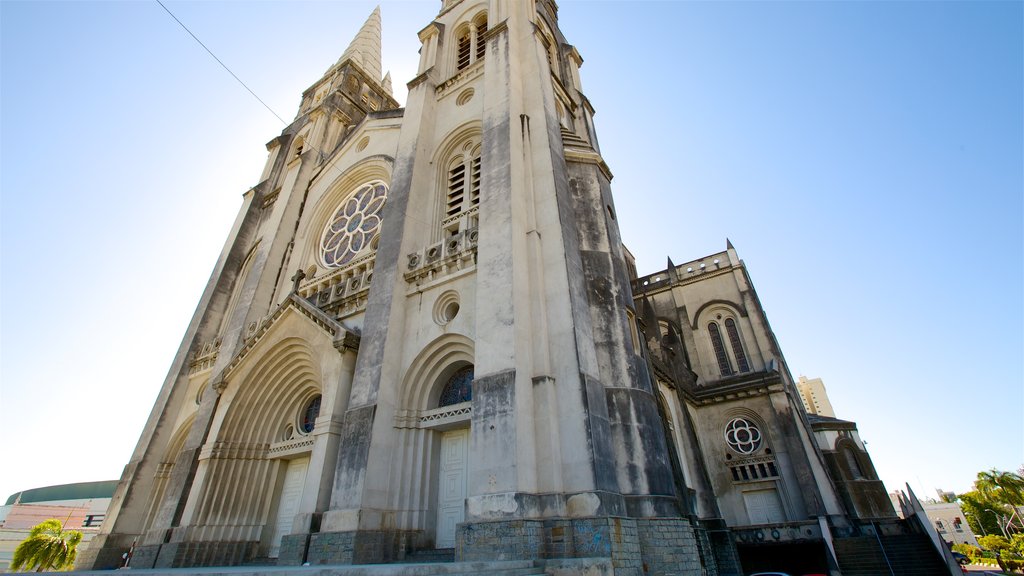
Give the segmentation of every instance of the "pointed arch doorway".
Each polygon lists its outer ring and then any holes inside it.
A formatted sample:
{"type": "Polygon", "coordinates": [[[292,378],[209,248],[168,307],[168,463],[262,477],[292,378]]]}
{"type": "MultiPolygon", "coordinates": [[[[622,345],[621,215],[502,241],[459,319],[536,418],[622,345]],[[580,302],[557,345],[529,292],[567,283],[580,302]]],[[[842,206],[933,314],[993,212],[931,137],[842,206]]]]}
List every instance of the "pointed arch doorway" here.
{"type": "Polygon", "coordinates": [[[470,436],[469,420],[471,413],[472,383],[474,372],[472,365],[465,365],[455,370],[446,380],[439,396],[435,413],[447,426],[439,426],[440,442],[436,504],[437,518],[435,533],[435,548],[455,548],[457,525],[465,520],[465,503],[468,493],[469,448],[470,436]]]}

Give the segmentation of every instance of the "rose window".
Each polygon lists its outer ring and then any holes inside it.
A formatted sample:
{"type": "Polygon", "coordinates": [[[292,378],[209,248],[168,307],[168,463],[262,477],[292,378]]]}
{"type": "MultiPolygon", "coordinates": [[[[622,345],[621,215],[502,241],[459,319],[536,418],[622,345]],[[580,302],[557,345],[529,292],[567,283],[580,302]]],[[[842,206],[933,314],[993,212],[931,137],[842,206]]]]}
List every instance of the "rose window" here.
{"type": "Polygon", "coordinates": [[[732,449],[741,454],[748,455],[760,449],[762,438],[761,432],[755,424],[746,418],[735,418],[727,424],[725,431],[725,438],[727,443],[732,449]]]}
{"type": "Polygon", "coordinates": [[[375,181],[363,185],[346,201],[338,209],[324,231],[321,242],[322,262],[329,268],[337,268],[346,264],[367,247],[379,230],[381,219],[380,213],[385,203],[387,191],[387,185],[381,181],[375,181]]]}

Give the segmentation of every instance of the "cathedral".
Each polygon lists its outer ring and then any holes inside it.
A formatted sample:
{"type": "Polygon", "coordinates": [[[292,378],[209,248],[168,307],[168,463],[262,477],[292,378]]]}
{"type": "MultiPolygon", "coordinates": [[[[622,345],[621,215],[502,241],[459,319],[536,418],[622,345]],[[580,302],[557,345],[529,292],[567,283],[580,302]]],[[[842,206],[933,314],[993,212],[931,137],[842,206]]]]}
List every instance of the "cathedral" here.
{"type": "Polygon", "coordinates": [[[852,422],[807,414],[749,276],[734,247],[641,277],[620,237],[610,179],[578,72],[583,58],[559,30],[555,0],[441,0],[436,18],[422,29],[419,68],[401,108],[381,67],[381,17],[375,10],[340,59],[304,92],[295,120],[269,143],[265,169],[244,200],[130,462],[125,467],[101,531],[79,560],[80,568],[117,568],[128,550],[133,568],[262,564],[294,565],[527,560],[544,563],[549,574],[589,565],[614,574],[736,575],[773,567],[799,572],[838,573],[847,540],[877,539],[903,530],[852,422]]]}

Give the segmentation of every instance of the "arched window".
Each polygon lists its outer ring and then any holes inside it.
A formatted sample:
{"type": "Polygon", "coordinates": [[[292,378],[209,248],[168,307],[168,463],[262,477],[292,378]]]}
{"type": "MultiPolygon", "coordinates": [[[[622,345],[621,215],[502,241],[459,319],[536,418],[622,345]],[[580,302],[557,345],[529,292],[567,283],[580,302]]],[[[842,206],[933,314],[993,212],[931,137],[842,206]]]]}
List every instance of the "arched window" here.
{"type": "Polygon", "coordinates": [[[864,475],[860,465],[859,460],[853,449],[849,446],[845,446],[842,450],[852,479],[860,479],[864,478],[864,475]]]}
{"type": "Polygon", "coordinates": [[[484,38],[488,29],[486,12],[482,12],[475,17],[471,23],[461,28],[457,34],[456,47],[456,70],[462,70],[468,67],[473,63],[484,58],[486,45],[484,38]]]}
{"type": "Polygon", "coordinates": [[[473,366],[467,366],[458,370],[450,376],[443,389],[439,398],[438,405],[439,408],[472,400],[472,383],[474,375],[474,370],[473,366]]]}
{"type": "Polygon", "coordinates": [[[445,195],[442,220],[442,228],[451,234],[456,234],[464,226],[468,228],[474,227],[475,222],[468,222],[460,224],[461,217],[472,211],[479,205],[480,199],[481,171],[481,149],[478,138],[466,143],[462,148],[462,153],[456,155],[448,162],[445,177],[445,195]]]}
{"type": "Polygon", "coordinates": [[[720,372],[722,376],[730,376],[740,373],[745,373],[751,370],[749,361],[744,349],[742,339],[737,321],[724,310],[715,314],[713,319],[707,325],[708,335],[720,372]],[[725,334],[721,331],[724,324],[725,334]]]}
{"type": "Polygon", "coordinates": [[[299,427],[300,431],[304,434],[308,434],[312,432],[320,410],[322,397],[318,394],[308,402],[300,418],[299,427]]]}
{"type": "Polygon", "coordinates": [[[742,346],[742,342],[739,336],[738,329],[735,322],[732,318],[726,318],[725,323],[726,331],[728,335],[733,354],[735,358],[739,372],[749,372],[749,366],[742,346]]]}
{"type": "Polygon", "coordinates": [[[727,354],[724,345],[719,328],[717,323],[713,322],[708,325],[708,330],[711,341],[717,360],[720,372],[724,376],[732,374],[732,368],[727,354]]]}

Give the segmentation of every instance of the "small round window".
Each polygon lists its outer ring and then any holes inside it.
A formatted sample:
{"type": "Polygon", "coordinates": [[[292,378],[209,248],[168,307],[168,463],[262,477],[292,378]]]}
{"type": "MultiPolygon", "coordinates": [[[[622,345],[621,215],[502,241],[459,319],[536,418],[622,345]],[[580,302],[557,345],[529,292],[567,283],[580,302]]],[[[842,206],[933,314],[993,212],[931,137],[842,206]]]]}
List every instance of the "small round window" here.
{"type": "Polygon", "coordinates": [[[371,241],[379,231],[381,220],[380,213],[385,203],[387,191],[387,185],[381,181],[374,181],[363,185],[339,207],[323,232],[320,245],[322,261],[327,268],[338,268],[348,263],[358,254],[370,246],[371,241]]]}
{"type": "Polygon", "coordinates": [[[320,410],[322,397],[319,394],[309,401],[301,415],[299,426],[300,431],[304,434],[308,434],[313,431],[314,426],[320,410]]]}
{"type": "Polygon", "coordinates": [[[471,386],[474,375],[474,371],[473,366],[467,366],[455,372],[449,379],[441,393],[437,407],[442,407],[472,400],[472,390],[471,386]]]}
{"type": "Polygon", "coordinates": [[[725,439],[730,448],[741,454],[748,455],[753,453],[761,447],[762,441],[762,435],[758,427],[751,421],[745,418],[735,418],[728,423],[725,430],[725,439]]]}

